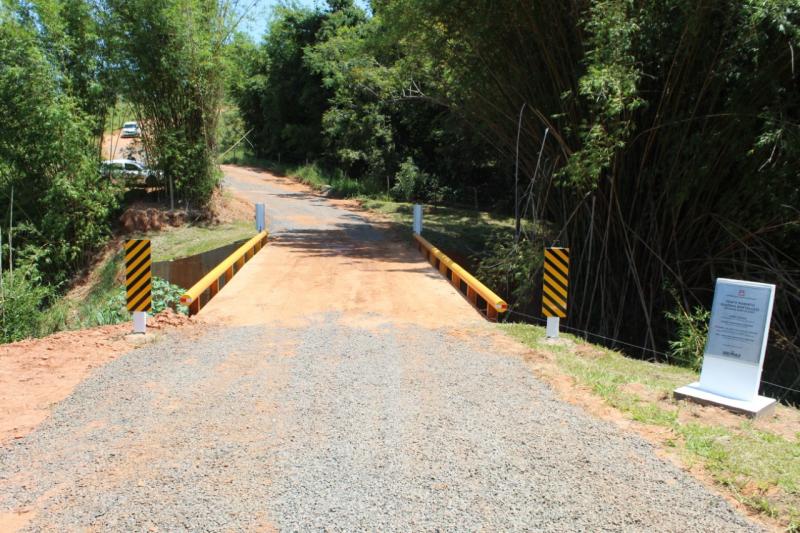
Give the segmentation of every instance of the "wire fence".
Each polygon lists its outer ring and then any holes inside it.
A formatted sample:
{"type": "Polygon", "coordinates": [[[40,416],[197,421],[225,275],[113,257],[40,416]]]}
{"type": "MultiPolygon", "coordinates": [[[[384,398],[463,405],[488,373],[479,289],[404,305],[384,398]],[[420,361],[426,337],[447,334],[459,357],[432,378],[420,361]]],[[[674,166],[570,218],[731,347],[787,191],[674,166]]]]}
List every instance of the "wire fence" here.
{"type": "MultiPolygon", "coordinates": [[[[661,357],[663,361],[669,362],[692,363],[687,359],[676,357],[675,355],[631,343],[596,333],[566,325],[562,323],[559,328],[581,336],[588,341],[590,336],[607,341],[615,345],[622,345],[661,357]]],[[[773,383],[765,380],[761,380],[760,384],[765,385],[786,391],[786,392],[775,399],[782,401],[791,393],[800,394],[800,390],[773,383]]],[[[546,323],[546,319],[514,310],[509,310],[508,315],[515,315],[541,323],[546,323]]],[[[657,357],[653,357],[651,361],[658,361],[657,357]]]]}

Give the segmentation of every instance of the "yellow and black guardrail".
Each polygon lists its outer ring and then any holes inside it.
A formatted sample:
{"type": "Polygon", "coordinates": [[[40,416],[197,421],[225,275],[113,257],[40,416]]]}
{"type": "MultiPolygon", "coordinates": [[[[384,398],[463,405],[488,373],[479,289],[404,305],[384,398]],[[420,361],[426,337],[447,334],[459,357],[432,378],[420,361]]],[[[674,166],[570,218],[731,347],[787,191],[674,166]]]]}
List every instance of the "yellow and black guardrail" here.
{"type": "Polygon", "coordinates": [[[480,308],[478,301],[479,296],[485,303],[486,317],[490,320],[497,320],[498,314],[507,311],[508,307],[506,302],[468,272],[420,235],[416,234],[414,236],[420,251],[424,253],[429,262],[451,281],[452,285],[463,294],[474,307],[480,308]]]}
{"type": "Polygon", "coordinates": [[[224,283],[228,282],[244,265],[250,259],[267,243],[268,231],[262,231],[240,247],[218,265],[181,296],[181,303],[189,306],[189,315],[196,315],[200,310],[202,297],[205,292],[209,291],[208,300],[212,298],[219,292],[221,285],[221,280],[224,276],[224,283]]]}

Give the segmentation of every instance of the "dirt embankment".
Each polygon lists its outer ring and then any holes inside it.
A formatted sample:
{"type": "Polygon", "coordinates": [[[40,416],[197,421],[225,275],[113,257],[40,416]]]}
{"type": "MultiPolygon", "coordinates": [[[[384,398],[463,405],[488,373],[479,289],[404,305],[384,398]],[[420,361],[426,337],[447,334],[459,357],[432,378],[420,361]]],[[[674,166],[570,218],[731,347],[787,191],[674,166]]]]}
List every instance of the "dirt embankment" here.
{"type": "Polygon", "coordinates": [[[41,339],[30,339],[0,346],[0,444],[25,436],[49,415],[51,407],[68,396],[77,385],[94,369],[133,349],[143,342],[152,342],[167,331],[196,324],[195,320],[168,310],[148,319],[148,336],[131,336],[131,323],[98,327],[85,330],[60,332],[41,339]]]}

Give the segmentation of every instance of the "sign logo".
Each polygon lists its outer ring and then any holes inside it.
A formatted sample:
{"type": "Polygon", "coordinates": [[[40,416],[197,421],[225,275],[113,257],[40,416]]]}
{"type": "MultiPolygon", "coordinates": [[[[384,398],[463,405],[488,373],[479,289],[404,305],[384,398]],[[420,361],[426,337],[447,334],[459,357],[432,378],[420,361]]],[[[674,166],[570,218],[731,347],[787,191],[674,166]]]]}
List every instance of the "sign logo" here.
{"type": "Polygon", "coordinates": [[[740,289],[739,291],[738,289],[738,296],[740,297],[744,297],[745,295],[745,291],[744,289],[740,289]]]}

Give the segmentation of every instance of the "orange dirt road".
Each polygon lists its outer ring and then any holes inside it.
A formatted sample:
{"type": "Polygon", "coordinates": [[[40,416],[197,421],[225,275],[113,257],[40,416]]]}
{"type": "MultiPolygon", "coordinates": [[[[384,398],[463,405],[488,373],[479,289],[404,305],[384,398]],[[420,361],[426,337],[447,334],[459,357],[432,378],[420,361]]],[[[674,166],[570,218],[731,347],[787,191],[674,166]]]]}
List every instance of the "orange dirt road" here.
{"type": "Polygon", "coordinates": [[[269,243],[199,314],[209,322],[241,325],[274,322],[302,322],[314,315],[331,311],[343,313],[345,320],[417,324],[424,327],[486,327],[486,321],[411,245],[411,229],[405,238],[389,231],[379,222],[369,220],[360,214],[341,207],[342,203],[317,196],[309,188],[262,171],[223,165],[228,186],[251,202],[266,204],[270,234],[269,243]]]}
{"type": "Polygon", "coordinates": [[[223,166],[228,185],[249,201],[266,203],[271,233],[269,242],[200,313],[197,327],[178,331],[97,368],[31,433],[0,448],[0,530],[53,531],[698,531],[753,532],[762,530],[692,478],[658,457],[650,444],[561,400],[534,374],[522,348],[499,334],[411,245],[409,228],[390,231],[340,202],[322,198],[290,181],[255,170],[223,166]]]}

